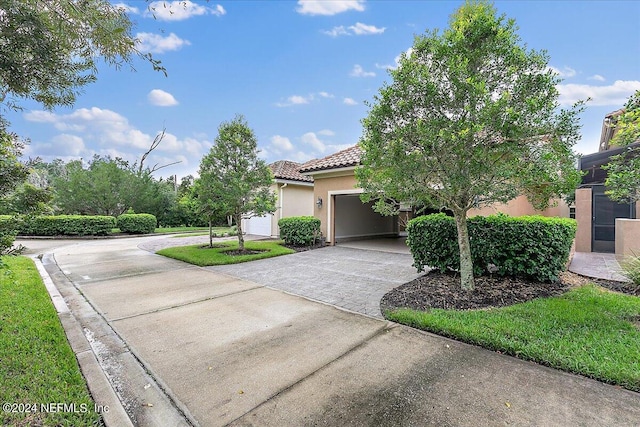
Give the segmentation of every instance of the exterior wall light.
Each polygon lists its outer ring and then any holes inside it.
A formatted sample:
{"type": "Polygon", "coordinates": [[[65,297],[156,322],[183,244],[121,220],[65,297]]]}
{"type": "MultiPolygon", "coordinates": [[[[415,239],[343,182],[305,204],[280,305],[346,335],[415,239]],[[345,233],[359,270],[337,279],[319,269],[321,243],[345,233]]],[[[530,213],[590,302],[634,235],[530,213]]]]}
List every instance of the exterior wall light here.
{"type": "Polygon", "coordinates": [[[323,203],[323,201],[321,197],[318,197],[316,203],[316,204],[319,210],[320,208],[321,210],[323,203]]]}

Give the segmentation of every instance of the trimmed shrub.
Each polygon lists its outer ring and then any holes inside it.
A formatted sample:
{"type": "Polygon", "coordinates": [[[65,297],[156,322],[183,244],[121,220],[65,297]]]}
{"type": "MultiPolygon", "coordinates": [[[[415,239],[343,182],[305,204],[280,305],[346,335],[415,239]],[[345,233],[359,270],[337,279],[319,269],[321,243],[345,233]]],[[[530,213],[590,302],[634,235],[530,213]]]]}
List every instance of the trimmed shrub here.
{"type": "MultiPolygon", "coordinates": [[[[0,256],[9,253],[13,252],[9,249],[12,247],[21,224],[21,220],[17,217],[9,215],[0,215],[0,256]]],[[[0,267],[2,263],[0,260],[0,267]]]]}
{"type": "Polygon", "coordinates": [[[320,220],[312,216],[300,216],[298,217],[289,217],[280,219],[278,223],[280,230],[280,238],[284,240],[285,244],[295,246],[309,246],[319,241],[321,235],[320,226],[320,220]]]}
{"type": "MultiPolygon", "coordinates": [[[[511,217],[503,214],[484,217],[479,216],[468,219],[468,227],[474,271],[475,276],[488,273],[544,281],[555,281],[565,268],[576,231],[576,221],[571,219],[534,216],[511,217]]],[[[454,219],[443,214],[436,214],[419,217],[410,221],[407,228],[408,235],[407,242],[414,259],[414,265],[420,272],[427,266],[442,271],[459,270],[459,254],[456,225],[454,219]]]]}
{"type": "Polygon", "coordinates": [[[117,221],[117,226],[123,233],[136,234],[146,234],[153,233],[157,225],[157,221],[155,216],[150,214],[130,214],[129,213],[118,216],[117,221]]]}
{"type": "Polygon", "coordinates": [[[44,236],[71,235],[81,236],[90,235],[106,235],[111,233],[116,224],[116,219],[111,216],[94,216],[72,215],[60,215],[56,216],[43,216],[25,217],[19,231],[19,235],[44,236]]]}

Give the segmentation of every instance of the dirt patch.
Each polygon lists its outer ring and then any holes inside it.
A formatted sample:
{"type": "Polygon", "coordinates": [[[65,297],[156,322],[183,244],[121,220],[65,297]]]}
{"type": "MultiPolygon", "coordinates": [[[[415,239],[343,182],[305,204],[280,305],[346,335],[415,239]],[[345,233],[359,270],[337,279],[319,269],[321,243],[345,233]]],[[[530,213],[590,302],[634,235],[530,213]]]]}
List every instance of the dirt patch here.
{"type": "Polygon", "coordinates": [[[211,246],[208,244],[200,246],[200,249],[209,249],[224,248],[229,246],[228,244],[216,243],[215,243],[211,246]]]}
{"type": "Polygon", "coordinates": [[[253,255],[259,254],[264,252],[268,252],[265,250],[250,250],[246,249],[244,250],[234,250],[224,251],[224,254],[232,256],[253,255]]]}
{"type": "Polygon", "coordinates": [[[425,311],[431,308],[452,309],[479,309],[491,307],[501,307],[524,302],[541,297],[547,297],[559,295],[573,287],[595,282],[599,285],[615,291],[638,295],[638,290],[635,285],[609,281],[589,279],[570,272],[561,273],[558,283],[549,283],[508,277],[488,276],[475,277],[475,291],[465,291],[460,286],[460,278],[458,274],[450,273],[440,273],[432,271],[410,282],[395,288],[384,296],[381,301],[381,311],[405,308],[425,311]]]}

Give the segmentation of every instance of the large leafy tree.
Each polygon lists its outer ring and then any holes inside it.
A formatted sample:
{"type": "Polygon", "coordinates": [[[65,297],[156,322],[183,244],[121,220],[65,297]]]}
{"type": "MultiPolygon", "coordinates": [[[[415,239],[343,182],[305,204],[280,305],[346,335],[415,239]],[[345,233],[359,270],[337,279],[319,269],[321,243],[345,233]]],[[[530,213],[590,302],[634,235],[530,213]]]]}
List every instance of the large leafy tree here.
{"type": "Polygon", "coordinates": [[[258,158],[257,141],[253,131],[249,127],[246,121],[242,116],[238,115],[231,121],[222,123],[218,129],[218,134],[210,151],[201,161],[199,172],[200,177],[196,186],[196,192],[201,203],[212,216],[221,214],[232,216],[237,226],[239,246],[239,251],[244,251],[244,238],[242,230],[242,219],[254,216],[261,216],[275,211],[275,195],[271,193],[270,189],[273,179],[271,171],[265,162],[258,158]]]}
{"type": "Polygon", "coordinates": [[[376,211],[389,214],[395,212],[400,202],[446,208],[452,211],[457,225],[460,260],[461,286],[473,290],[474,282],[466,215],[471,208],[498,202],[506,202],[524,192],[538,209],[544,207],[552,197],[571,192],[580,181],[572,148],[579,138],[577,116],[581,107],[558,111],[558,76],[548,69],[548,54],[527,49],[520,41],[514,20],[498,15],[492,4],[480,1],[465,3],[451,16],[449,28],[442,32],[432,31],[416,37],[412,49],[401,57],[399,68],[389,71],[393,82],[382,87],[363,122],[364,131],[360,143],[363,155],[356,175],[364,191],[363,201],[375,200],[376,211]]]}
{"type": "Polygon", "coordinates": [[[613,200],[628,203],[640,201],[640,146],[633,143],[640,143],[640,91],[636,91],[628,100],[622,113],[612,125],[616,128],[616,132],[610,142],[612,147],[626,147],[624,152],[611,158],[609,163],[602,168],[608,171],[605,183],[607,189],[606,193],[613,200]]]}
{"type": "Polygon", "coordinates": [[[49,108],[59,105],[72,105],[83,86],[96,80],[99,61],[118,67],[124,64],[132,65],[134,57],[142,57],[150,62],[154,69],[164,71],[159,62],[149,54],[142,54],[137,50],[132,32],[132,23],[123,10],[106,0],[3,0],[0,4],[0,92],[0,98],[6,106],[17,107],[19,98],[33,99],[49,108]]]}

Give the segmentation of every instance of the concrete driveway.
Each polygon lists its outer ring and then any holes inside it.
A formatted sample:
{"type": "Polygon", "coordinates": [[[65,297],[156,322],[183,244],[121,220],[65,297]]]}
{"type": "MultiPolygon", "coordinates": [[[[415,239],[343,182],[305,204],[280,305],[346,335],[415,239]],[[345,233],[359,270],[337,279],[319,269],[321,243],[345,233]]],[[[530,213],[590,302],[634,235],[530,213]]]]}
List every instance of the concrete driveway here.
{"type": "MultiPolygon", "coordinates": [[[[135,238],[70,245],[54,251],[43,259],[48,271],[90,343],[90,347],[135,425],[268,426],[324,425],[329,426],[469,426],[528,425],[637,426],[640,415],[640,395],[579,376],[572,375],[408,328],[305,299],[214,269],[203,269],[154,255],[137,247],[148,240],[135,238]]],[[[328,254],[354,256],[358,253],[326,249],[285,257],[301,271],[315,267],[328,254]]],[[[351,271],[353,262],[345,258],[343,262],[326,260],[326,270],[351,271]]],[[[378,280],[393,279],[381,270],[376,276],[378,280]]]]}

